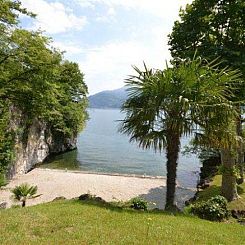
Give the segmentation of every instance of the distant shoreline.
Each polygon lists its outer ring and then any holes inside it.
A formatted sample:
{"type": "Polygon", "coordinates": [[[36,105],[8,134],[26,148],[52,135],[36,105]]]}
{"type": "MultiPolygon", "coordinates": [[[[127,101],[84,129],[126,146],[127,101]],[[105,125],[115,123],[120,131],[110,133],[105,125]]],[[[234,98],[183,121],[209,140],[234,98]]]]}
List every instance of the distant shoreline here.
{"type": "Polygon", "coordinates": [[[88,109],[100,109],[104,110],[102,109],[107,110],[119,110],[122,108],[120,107],[99,107],[101,108],[97,107],[88,107],[88,109]]]}

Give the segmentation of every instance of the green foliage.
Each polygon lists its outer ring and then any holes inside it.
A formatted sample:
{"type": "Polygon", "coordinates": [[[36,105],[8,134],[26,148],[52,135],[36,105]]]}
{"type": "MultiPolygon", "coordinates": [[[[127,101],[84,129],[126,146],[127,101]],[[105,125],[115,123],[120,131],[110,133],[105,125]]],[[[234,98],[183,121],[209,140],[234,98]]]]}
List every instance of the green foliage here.
{"type": "Polygon", "coordinates": [[[214,197],[213,197],[207,201],[203,202],[201,202],[191,205],[190,210],[190,212],[200,217],[201,218],[210,220],[215,221],[221,221],[228,218],[230,214],[227,207],[228,202],[227,201],[223,196],[218,195],[214,197]]]}
{"type": "Polygon", "coordinates": [[[14,193],[14,198],[19,201],[21,201],[23,199],[33,197],[37,192],[37,186],[30,186],[29,184],[25,183],[15,187],[12,191],[13,195],[14,193]]]}
{"type": "Polygon", "coordinates": [[[232,88],[239,79],[240,74],[236,71],[231,70],[227,68],[221,72],[216,69],[217,65],[215,62],[209,63],[198,57],[193,60],[187,59],[182,61],[178,66],[170,67],[162,71],[145,68],[144,72],[135,67],[135,70],[138,75],[130,77],[126,82],[129,95],[127,100],[121,109],[126,113],[126,117],[121,126],[121,131],[131,136],[131,141],[136,141],[144,148],[152,147],[160,150],[166,146],[166,134],[167,130],[172,130],[182,135],[187,135],[197,128],[193,127],[199,123],[201,127],[208,128],[218,124],[227,126],[230,118],[234,116],[235,111],[227,96],[233,96],[232,88]],[[232,87],[227,87],[228,83],[232,87]]]}
{"type": "MultiPolygon", "coordinates": [[[[213,177],[210,187],[206,188],[198,193],[198,197],[197,202],[200,202],[209,200],[210,198],[221,194],[222,175],[217,175],[213,177]]],[[[237,187],[237,191],[239,195],[239,199],[234,200],[228,203],[228,206],[229,210],[235,209],[238,210],[245,210],[245,182],[237,187]]]]}
{"type": "Polygon", "coordinates": [[[34,17],[35,15],[24,8],[21,7],[21,2],[17,0],[1,0],[0,9],[0,27],[2,27],[2,25],[16,25],[18,22],[18,18],[19,14],[30,15],[28,16],[34,17]]]}
{"type": "Polygon", "coordinates": [[[87,95],[87,87],[84,81],[84,76],[79,69],[78,64],[67,61],[65,61],[60,64],[58,68],[57,83],[59,90],[55,92],[57,97],[57,102],[53,99],[54,103],[54,107],[50,110],[46,110],[44,116],[46,120],[50,123],[55,130],[61,132],[65,135],[72,136],[70,135],[75,135],[82,130],[88,117],[86,112],[87,102],[86,93],[87,95]]]}
{"type": "Polygon", "coordinates": [[[228,0],[224,1],[216,0],[207,1],[195,0],[191,4],[187,5],[186,9],[182,9],[180,12],[180,21],[176,21],[171,34],[169,43],[171,47],[170,49],[173,57],[180,58],[192,57],[197,49],[199,55],[210,60],[220,57],[224,60],[223,67],[228,65],[234,68],[239,68],[245,75],[244,64],[244,60],[245,58],[243,54],[245,46],[245,39],[244,35],[245,23],[245,4],[243,0],[228,0]]]}
{"type": "Polygon", "coordinates": [[[148,204],[146,200],[145,202],[145,200],[138,197],[134,197],[136,198],[132,198],[129,202],[130,207],[137,210],[142,210],[146,211],[148,208],[148,204]]]}
{"type": "Polygon", "coordinates": [[[0,173],[0,187],[5,185],[6,183],[6,181],[4,173],[0,173]]]}
{"type": "Polygon", "coordinates": [[[29,127],[36,120],[46,124],[50,130],[52,134],[59,134],[60,138],[76,137],[77,133],[84,127],[87,116],[86,110],[87,104],[87,87],[84,81],[84,75],[81,73],[77,64],[63,59],[63,54],[52,47],[50,38],[46,37],[40,32],[35,32],[29,31],[19,28],[18,23],[18,18],[19,14],[25,14],[32,17],[35,15],[21,7],[20,1],[16,1],[2,0],[0,6],[0,26],[1,30],[0,41],[0,173],[4,173],[14,158],[14,147],[15,139],[20,130],[13,129],[11,121],[15,120],[17,116],[22,125],[22,134],[17,136],[19,140],[26,141],[29,127]],[[13,115],[17,110],[20,115],[13,115]]]}
{"type": "Polygon", "coordinates": [[[22,184],[18,186],[17,186],[12,190],[11,191],[15,200],[23,202],[22,203],[22,207],[24,207],[27,199],[29,199],[34,198],[39,196],[35,196],[37,192],[37,186],[30,186],[29,184],[25,183],[22,184]]]}
{"type": "Polygon", "coordinates": [[[10,113],[8,107],[8,103],[7,103],[3,101],[1,102],[0,103],[0,177],[0,186],[4,185],[5,183],[5,173],[9,165],[12,161],[14,158],[13,147],[14,149],[14,132],[11,130],[5,130],[9,127],[10,121],[10,113]]]}
{"type": "Polygon", "coordinates": [[[240,173],[238,168],[236,167],[238,166],[227,167],[223,165],[221,165],[220,167],[219,165],[218,172],[219,174],[223,175],[223,174],[231,176],[236,176],[234,177],[238,178],[240,177],[240,173]]]}
{"type": "Polygon", "coordinates": [[[215,158],[220,157],[220,154],[218,150],[210,148],[202,148],[199,154],[199,159],[200,157],[201,161],[206,160],[210,158],[215,158]]]}

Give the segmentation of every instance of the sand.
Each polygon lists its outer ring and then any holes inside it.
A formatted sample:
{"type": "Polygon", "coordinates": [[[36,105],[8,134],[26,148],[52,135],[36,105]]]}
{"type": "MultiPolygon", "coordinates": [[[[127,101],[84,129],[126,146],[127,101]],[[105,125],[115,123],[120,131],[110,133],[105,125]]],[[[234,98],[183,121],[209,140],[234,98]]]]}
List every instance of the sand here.
{"type": "MultiPolygon", "coordinates": [[[[116,175],[112,175],[78,172],[59,170],[54,170],[37,168],[24,175],[16,176],[9,184],[0,190],[0,202],[7,202],[9,207],[16,203],[12,198],[11,189],[22,183],[28,183],[32,185],[37,185],[38,189],[38,194],[42,195],[38,197],[27,201],[27,206],[34,205],[51,201],[57,197],[63,196],[68,199],[75,198],[82,194],[89,193],[100,197],[107,201],[125,201],[137,196],[139,196],[152,203],[151,207],[163,209],[166,192],[166,178],[155,178],[140,176],[142,177],[116,175]]],[[[177,186],[176,197],[176,202],[179,208],[184,208],[184,202],[194,196],[196,190],[184,188],[177,186]]]]}

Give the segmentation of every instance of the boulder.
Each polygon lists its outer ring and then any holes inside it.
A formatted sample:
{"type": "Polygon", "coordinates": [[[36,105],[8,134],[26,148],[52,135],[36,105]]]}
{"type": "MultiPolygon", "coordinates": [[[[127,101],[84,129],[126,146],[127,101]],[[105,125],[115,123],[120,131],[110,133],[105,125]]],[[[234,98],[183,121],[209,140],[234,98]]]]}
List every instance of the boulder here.
{"type": "Polygon", "coordinates": [[[100,197],[97,197],[97,196],[92,200],[94,200],[101,203],[106,203],[106,201],[100,197]]]}
{"type": "Polygon", "coordinates": [[[53,201],[65,200],[67,199],[63,196],[61,196],[54,198],[53,201]]]}
{"type": "Polygon", "coordinates": [[[84,194],[80,195],[78,199],[82,201],[89,200],[91,199],[91,195],[89,194],[84,194]]]}
{"type": "Polygon", "coordinates": [[[234,209],[236,210],[231,210],[231,214],[233,218],[238,219],[245,218],[245,210],[238,210],[234,209]]]}
{"type": "Polygon", "coordinates": [[[0,205],[0,209],[6,209],[7,207],[7,202],[1,202],[0,205]]]}
{"type": "Polygon", "coordinates": [[[91,195],[92,194],[83,194],[77,198],[81,201],[91,200],[101,203],[106,203],[106,201],[100,197],[91,195]]]}

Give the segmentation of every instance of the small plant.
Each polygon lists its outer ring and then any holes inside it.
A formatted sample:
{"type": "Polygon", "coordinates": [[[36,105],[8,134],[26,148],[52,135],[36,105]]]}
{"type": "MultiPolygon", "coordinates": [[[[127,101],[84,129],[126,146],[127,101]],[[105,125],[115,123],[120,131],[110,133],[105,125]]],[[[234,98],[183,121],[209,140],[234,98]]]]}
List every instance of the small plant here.
{"type": "Polygon", "coordinates": [[[132,208],[138,210],[142,210],[146,211],[148,207],[148,204],[146,200],[145,202],[145,200],[138,197],[136,197],[134,198],[129,201],[131,209],[132,208]]]}
{"type": "Polygon", "coordinates": [[[212,198],[205,202],[202,202],[194,204],[190,206],[190,212],[196,215],[201,218],[213,221],[221,221],[229,217],[230,214],[227,208],[227,200],[222,196],[219,195],[212,198]]]}
{"type": "Polygon", "coordinates": [[[22,207],[25,207],[26,205],[26,200],[29,199],[35,198],[41,195],[36,195],[37,191],[37,186],[30,186],[29,184],[25,183],[18,186],[17,186],[12,190],[11,191],[13,194],[14,199],[18,201],[22,202],[22,207]]]}

